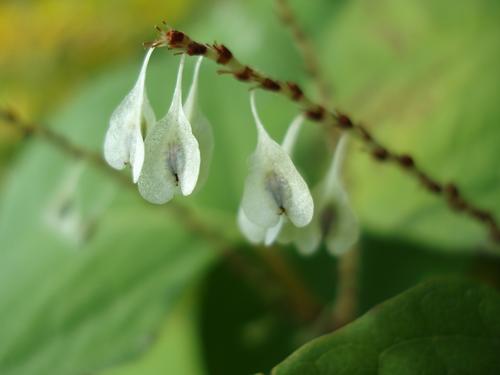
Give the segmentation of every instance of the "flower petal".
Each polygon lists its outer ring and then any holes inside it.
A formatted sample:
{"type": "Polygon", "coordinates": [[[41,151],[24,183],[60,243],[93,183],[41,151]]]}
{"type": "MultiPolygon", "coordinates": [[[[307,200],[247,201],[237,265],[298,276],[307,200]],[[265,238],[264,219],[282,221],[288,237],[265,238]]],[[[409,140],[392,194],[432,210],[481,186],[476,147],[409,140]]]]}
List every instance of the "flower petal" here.
{"type": "Polygon", "coordinates": [[[77,202],[77,192],[82,174],[86,165],[81,161],[75,165],[71,165],[68,171],[65,172],[52,198],[50,199],[43,217],[44,221],[49,228],[62,238],[75,245],[81,245],[85,237],[86,227],[83,219],[81,210],[77,202]]]}
{"type": "Polygon", "coordinates": [[[249,220],[258,225],[268,228],[273,227],[279,223],[280,215],[286,214],[293,224],[300,227],[308,224],[312,219],[314,208],[313,201],[306,183],[298,172],[286,151],[268,135],[259,118],[256,110],[254,92],[251,96],[251,105],[253,114],[258,132],[258,141],[256,150],[250,160],[250,172],[245,183],[245,187],[242,202],[242,207],[249,220]]]}
{"type": "Polygon", "coordinates": [[[145,143],[145,158],[143,170],[139,179],[139,193],[147,200],[153,203],[160,204],[169,201],[176,192],[187,196],[192,192],[198,179],[200,164],[200,155],[198,143],[192,133],[191,128],[182,108],[182,77],[184,62],[184,55],[180,63],[177,81],[172,103],[166,116],[158,122],[148,134],[145,143]]]}
{"type": "MultiPolygon", "coordinates": [[[[138,174],[137,170],[141,170],[142,164],[138,163],[141,159],[136,128],[140,131],[145,97],[145,80],[147,65],[154,49],[148,49],[137,81],[132,89],[115,110],[111,116],[109,127],[106,134],[104,146],[104,155],[105,159],[110,166],[116,169],[123,169],[127,163],[135,164],[134,180],[138,174]],[[133,156],[132,149],[136,150],[133,156]]],[[[140,141],[142,144],[142,136],[140,141]]]]}
{"type": "Polygon", "coordinates": [[[327,250],[334,255],[339,255],[350,249],[357,241],[359,237],[359,224],[350,204],[347,193],[342,183],[341,170],[347,147],[348,135],[342,135],[334,154],[328,171],[324,179],[313,191],[313,196],[316,207],[311,223],[303,228],[291,228],[287,226],[283,232],[283,239],[280,235],[280,240],[292,240],[302,254],[307,255],[312,254],[319,246],[323,238],[325,239],[327,250]]]}
{"type": "Polygon", "coordinates": [[[240,206],[238,212],[237,221],[240,230],[248,241],[254,244],[258,244],[264,241],[266,234],[266,230],[265,228],[255,224],[247,218],[246,214],[240,206]]]}
{"type": "Polygon", "coordinates": [[[329,170],[322,186],[322,194],[321,198],[323,201],[322,205],[323,209],[329,204],[333,204],[334,213],[333,214],[333,219],[330,224],[330,228],[325,229],[325,240],[328,251],[334,255],[341,255],[347,251],[358,241],[360,232],[359,223],[357,218],[351,206],[348,195],[342,183],[341,169],[345,158],[349,136],[345,133],[340,139],[334,154],[330,169],[329,170]]]}
{"type": "Polygon", "coordinates": [[[208,177],[208,174],[212,158],[214,145],[214,138],[211,124],[202,113],[198,104],[198,82],[200,67],[203,60],[203,56],[200,56],[196,64],[194,72],[193,79],[189,93],[184,105],[184,109],[186,116],[192,127],[192,131],[199,144],[201,160],[200,165],[200,173],[197,184],[198,187],[202,186],[208,177]]]}
{"type": "Polygon", "coordinates": [[[133,129],[133,135],[131,135],[132,138],[130,146],[130,162],[132,169],[133,182],[137,183],[141,172],[144,160],[144,142],[142,138],[141,129],[137,127],[133,129]]]}
{"type": "Polygon", "coordinates": [[[142,123],[141,130],[146,130],[142,132],[144,136],[145,137],[149,131],[153,128],[156,122],[156,116],[151,105],[148,97],[145,91],[143,106],[142,111],[142,123]]]}
{"type": "Polygon", "coordinates": [[[192,83],[189,91],[188,96],[184,105],[184,109],[187,119],[191,121],[198,110],[198,87],[199,73],[202,61],[204,57],[200,56],[195,66],[192,83]]]}
{"type": "Polygon", "coordinates": [[[299,133],[304,120],[303,115],[298,115],[292,122],[288,128],[282,143],[282,146],[285,152],[291,157],[293,152],[294,147],[298,138],[299,133]]]}
{"type": "Polygon", "coordinates": [[[331,195],[332,191],[341,190],[343,193],[345,190],[342,183],[342,167],[344,163],[345,157],[347,150],[347,144],[349,139],[349,135],[345,132],[340,138],[337,145],[328,171],[322,184],[323,188],[323,195],[331,195]]]}
{"type": "Polygon", "coordinates": [[[267,230],[265,234],[264,244],[267,246],[271,245],[275,242],[279,235],[284,225],[286,220],[283,215],[281,215],[277,224],[274,226],[268,229],[267,230]]]}
{"type": "Polygon", "coordinates": [[[326,246],[329,252],[333,255],[341,255],[351,249],[354,244],[358,241],[360,232],[358,220],[347,199],[346,197],[338,203],[336,212],[338,219],[336,225],[333,226],[325,238],[326,246]]]}
{"type": "Polygon", "coordinates": [[[165,149],[165,144],[168,145],[169,139],[165,139],[169,126],[167,117],[158,121],[154,128],[149,132],[145,142],[145,156],[143,168],[138,183],[139,191],[142,197],[152,203],[159,204],[168,202],[178,190],[178,182],[173,174],[169,170],[167,165],[168,153],[165,149]]]}
{"type": "Polygon", "coordinates": [[[317,224],[313,218],[313,222],[303,228],[297,229],[300,230],[300,235],[297,235],[294,242],[297,247],[302,255],[312,255],[318,248],[321,242],[321,237],[322,239],[320,228],[317,224]]]}

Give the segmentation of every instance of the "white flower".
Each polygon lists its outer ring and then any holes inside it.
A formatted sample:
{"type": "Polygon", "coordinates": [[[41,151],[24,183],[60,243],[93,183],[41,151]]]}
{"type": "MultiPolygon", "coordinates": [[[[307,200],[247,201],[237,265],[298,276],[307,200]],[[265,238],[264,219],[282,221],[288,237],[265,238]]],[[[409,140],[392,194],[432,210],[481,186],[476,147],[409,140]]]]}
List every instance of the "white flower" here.
{"type": "Polygon", "coordinates": [[[238,215],[238,223],[243,233],[251,242],[258,243],[263,241],[268,245],[274,242],[286,220],[298,227],[303,227],[311,221],[314,209],[313,201],[306,183],[296,169],[288,154],[295,142],[301,119],[296,119],[288,131],[282,147],[270,138],[259,118],[256,110],[254,93],[251,92],[251,106],[258,133],[257,147],[250,159],[250,170],[245,185],[241,206],[238,215]]]}
{"type": "Polygon", "coordinates": [[[214,143],[214,138],[212,128],[209,122],[201,112],[198,103],[198,83],[200,67],[203,60],[203,56],[200,56],[195,66],[192,84],[186,100],[184,104],[184,110],[187,118],[192,127],[192,131],[199,144],[200,154],[201,157],[199,179],[198,177],[197,187],[200,187],[207,180],[210,164],[212,159],[214,143]]]}
{"type": "Polygon", "coordinates": [[[318,248],[323,238],[327,249],[332,255],[341,255],[347,251],[358,241],[359,235],[359,224],[356,216],[350,205],[349,199],[341,180],[341,167],[343,163],[346,151],[348,139],[348,134],[343,134],[336,149],[329,169],[324,179],[313,191],[313,196],[316,203],[316,210],[313,218],[310,224],[303,228],[293,230],[291,238],[300,251],[304,254],[310,254],[318,248]]]}
{"type": "Polygon", "coordinates": [[[140,194],[151,203],[160,204],[167,202],[177,193],[187,196],[192,193],[197,183],[200,167],[200,152],[198,143],[192,132],[190,124],[184,112],[182,104],[182,77],[185,58],[183,54],[180,63],[176,85],[171,105],[165,117],[157,122],[148,134],[145,141],[145,157],[143,169],[138,182],[140,194]]]}
{"type": "Polygon", "coordinates": [[[156,120],[145,90],[145,81],[147,66],[153,49],[149,49],[146,54],[137,82],[132,89],[115,110],[111,117],[109,127],[106,134],[104,146],[104,155],[105,159],[110,166],[121,171],[129,163],[132,168],[132,173],[134,184],[138,181],[144,159],[144,145],[142,133],[142,129],[143,121],[146,127],[152,126],[156,120]]]}
{"type": "Polygon", "coordinates": [[[85,201],[82,192],[85,179],[84,173],[86,166],[84,162],[80,161],[76,165],[72,164],[64,173],[60,180],[43,213],[43,218],[44,222],[51,231],[62,239],[74,246],[78,247],[84,244],[91,234],[97,222],[112,200],[115,186],[111,184],[106,188],[101,190],[99,195],[93,199],[91,203],[85,201]],[[113,188],[113,192],[108,188],[113,188]]]}

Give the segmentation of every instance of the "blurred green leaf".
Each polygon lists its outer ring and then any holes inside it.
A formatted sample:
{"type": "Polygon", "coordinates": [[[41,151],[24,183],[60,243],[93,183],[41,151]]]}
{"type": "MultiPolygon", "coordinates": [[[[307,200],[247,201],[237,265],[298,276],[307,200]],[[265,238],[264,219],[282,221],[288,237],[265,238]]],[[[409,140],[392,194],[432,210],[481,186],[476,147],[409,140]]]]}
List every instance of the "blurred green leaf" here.
{"type": "MultiPolygon", "coordinates": [[[[450,0],[383,0],[375,2],[355,0],[342,7],[342,14],[333,21],[328,32],[324,33],[321,51],[329,76],[335,87],[336,98],[340,106],[368,125],[377,137],[394,150],[412,152],[420,166],[444,182],[455,181],[462,189],[463,194],[481,207],[489,208],[498,216],[500,212],[499,190],[500,170],[497,165],[500,112],[498,101],[500,94],[500,50],[496,48],[500,34],[500,3],[488,0],[458,2],[450,0]]],[[[488,246],[488,233],[484,228],[464,216],[451,212],[443,201],[428,194],[418,183],[393,166],[386,166],[373,162],[360,145],[356,144],[350,162],[351,185],[356,206],[364,226],[379,233],[398,235],[449,249],[456,248],[471,251],[480,246],[488,246]]]]}
{"type": "Polygon", "coordinates": [[[330,374],[437,374],[449,373],[472,374],[497,374],[500,370],[500,361],[498,354],[500,347],[500,326],[498,322],[500,311],[500,294],[487,287],[456,280],[441,280],[424,283],[378,306],[353,323],[335,332],[312,341],[293,354],[273,370],[273,374],[288,374],[313,375],[330,374]]]}
{"type": "Polygon", "coordinates": [[[221,375],[242,374],[252,374],[264,368],[270,369],[279,359],[284,357],[297,346],[294,341],[298,327],[291,312],[273,302],[281,291],[277,285],[268,285],[267,289],[263,289],[268,279],[263,271],[257,269],[253,270],[253,277],[261,286],[260,293],[256,291],[255,286],[241,280],[238,276],[238,271],[230,267],[230,263],[224,262],[213,269],[206,279],[202,291],[200,309],[201,322],[200,327],[206,366],[208,373],[221,375]]]}
{"type": "Polygon", "coordinates": [[[103,218],[95,235],[87,244],[77,249],[59,246],[53,238],[53,250],[48,235],[34,235],[11,250],[16,252],[16,257],[2,251],[0,329],[2,333],[2,345],[0,351],[0,370],[2,374],[78,374],[85,370],[93,370],[115,361],[124,359],[148,346],[148,336],[154,332],[162,319],[186,288],[198,279],[214,255],[214,249],[193,237],[171,219],[161,213],[152,214],[139,210],[117,209],[103,218]]]}
{"type": "MultiPolygon", "coordinates": [[[[195,236],[168,212],[168,208],[149,205],[139,198],[138,193],[123,187],[106,174],[80,162],[76,162],[51,145],[34,139],[19,158],[2,195],[0,205],[0,301],[0,373],[5,374],[79,374],[85,371],[92,371],[130,357],[150,346],[150,338],[186,288],[197,281],[216,256],[217,251],[202,238],[195,236]]],[[[104,76],[91,85],[62,112],[52,120],[56,130],[84,148],[100,151],[109,113],[134,81],[137,67],[104,76]]]]}
{"type": "Polygon", "coordinates": [[[187,374],[191,375],[204,374],[203,366],[200,353],[200,341],[196,321],[197,315],[198,293],[190,293],[185,296],[169,314],[159,331],[156,339],[154,343],[148,351],[138,359],[126,363],[99,373],[99,375],[132,375],[187,374]]]}
{"type": "MultiPolygon", "coordinates": [[[[472,264],[479,259],[477,255],[465,252],[453,253],[438,252],[439,248],[434,248],[403,239],[399,239],[394,237],[378,236],[372,233],[365,233],[361,239],[359,246],[361,250],[359,277],[359,292],[358,297],[359,313],[364,313],[375,305],[404,292],[405,290],[425,281],[434,279],[439,276],[458,277],[462,275],[472,276],[472,264]]],[[[498,262],[492,261],[499,258],[491,258],[486,261],[493,267],[498,267],[498,262]]],[[[489,280],[493,285],[496,280],[489,280]]]]}

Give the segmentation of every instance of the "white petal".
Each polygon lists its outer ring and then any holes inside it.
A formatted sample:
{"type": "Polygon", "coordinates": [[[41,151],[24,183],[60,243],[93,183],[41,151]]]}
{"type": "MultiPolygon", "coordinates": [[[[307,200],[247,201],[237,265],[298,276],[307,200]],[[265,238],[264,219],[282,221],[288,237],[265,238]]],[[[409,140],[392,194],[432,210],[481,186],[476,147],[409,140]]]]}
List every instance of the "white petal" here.
{"type": "Polygon", "coordinates": [[[270,228],[265,228],[258,225],[249,220],[245,214],[242,208],[240,206],[238,213],[238,225],[240,230],[249,241],[254,244],[258,244],[263,243],[267,246],[272,245],[276,240],[280,234],[284,224],[286,220],[282,215],[277,224],[270,228]]]}
{"type": "Polygon", "coordinates": [[[304,227],[298,228],[291,225],[286,225],[281,232],[278,240],[282,243],[286,243],[293,242],[294,244],[302,255],[307,256],[312,255],[319,247],[321,243],[322,237],[320,219],[322,206],[322,202],[318,198],[319,190],[317,187],[312,193],[313,199],[315,203],[315,208],[313,217],[310,223],[304,227]]]}
{"type": "Polygon", "coordinates": [[[332,254],[336,255],[340,255],[349,250],[358,241],[360,232],[359,223],[350,203],[349,199],[342,182],[341,169],[343,165],[347,149],[348,135],[344,134],[340,139],[334,154],[332,162],[322,187],[322,201],[323,199],[322,208],[329,204],[333,204],[335,210],[333,222],[327,232],[325,240],[328,251],[332,254]]]}
{"type": "Polygon", "coordinates": [[[340,138],[337,145],[328,171],[323,183],[324,191],[327,193],[340,188],[343,192],[344,190],[342,182],[342,168],[347,150],[347,144],[349,139],[349,135],[345,132],[340,138]]]}
{"type": "Polygon", "coordinates": [[[286,220],[283,215],[281,215],[277,224],[266,231],[265,236],[264,245],[268,246],[272,245],[278,237],[284,225],[286,220]]]}
{"type": "Polygon", "coordinates": [[[303,254],[310,254],[319,247],[323,236],[326,236],[325,240],[328,251],[333,254],[339,255],[351,248],[358,239],[359,235],[359,225],[356,217],[350,205],[347,194],[342,183],[341,170],[347,149],[348,135],[343,135],[338,144],[330,165],[329,169],[324,179],[313,191],[313,195],[316,207],[312,222],[304,228],[296,228],[288,235],[303,254]]]}
{"type": "Polygon", "coordinates": [[[141,172],[144,160],[144,143],[142,138],[141,129],[136,127],[132,136],[135,139],[131,142],[130,151],[130,162],[132,169],[133,182],[137,183],[141,172]]]}
{"type": "Polygon", "coordinates": [[[358,241],[360,232],[358,220],[350,206],[350,205],[346,197],[345,199],[340,202],[337,207],[337,215],[338,219],[336,224],[334,224],[325,239],[327,248],[330,253],[337,256],[341,255],[352,248],[353,245],[358,241]]]}
{"type": "Polygon", "coordinates": [[[144,198],[153,203],[160,204],[169,201],[176,192],[187,196],[192,193],[198,179],[200,164],[200,155],[198,143],[192,133],[190,125],[184,113],[181,100],[182,96],[181,88],[184,59],[183,55],[180,63],[177,81],[172,103],[166,116],[156,124],[146,137],[145,146],[145,158],[143,170],[139,179],[139,191],[144,198]]]}
{"type": "Polygon", "coordinates": [[[247,239],[249,241],[254,244],[258,244],[263,242],[266,234],[266,229],[260,226],[255,224],[248,219],[244,212],[240,206],[238,213],[238,218],[237,216],[238,224],[240,230],[247,239]]]}
{"type": "Polygon", "coordinates": [[[153,128],[156,122],[156,117],[147,95],[145,91],[143,106],[142,112],[142,116],[144,123],[146,132],[145,130],[144,136],[146,136],[149,131],[153,128]]]}
{"type": "Polygon", "coordinates": [[[214,143],[214,138],[211,124],[209,122],[200,110],[198,103],[198,82],[200,67],[203,60],[203,56],[200,56],[196,64],[192,82],[188,97],[184,105],[184,109],[186,116],[192,127],[193,134],[197,140],[199,145],[201,159],[200,166],[200,173],[197,184],[198,187],[202,185],[207,179],[213,153],[214,143]]]}
{"type": "Polygon", "coordinates": [[[302,115],[298,115],[292,122],[289,127],[286,133],[283,141],[282,146],[286,153],[292,157],[293,149],[298,138],[299,133],[304,120],[304,118],[302,115]]]}
{"type": "Polygon", "coordinates": [[[260,120],[256,111],[254,93],[251,93],[251,105],[258,132],[258,139],[257,148],[250,160],[250,172],[245,183],[242,204],[243,209],[248,218],[256,224],[268,228],[277,225],[282,214],[286,214],[293,224],[300,227],[308,224],[312,219],[314,208],[313,201],[306,183],[296,169],[289,156],[282,147],[269,137],[260,120]]]}
{"type": "Polygon", "coordinates": [[[63,175],[62,179],[58,185],[54,194],[50,200],[44,213],[43,219],[47,226],[57,234],[74,245],[80,245],[85,237],[85,227],[81,211],[77,202],[77,192],[79,185],[85,166],[82,161],[75,165],[71,165],[69,170],[63,175]]]}
{"type": "Polygon", "coordinates": [[[200,67],[203,60],[203,56],[200,56],[195,66],[192,83],[189,91],[188,96],[184,105],[184,110],[187,118],[190,122],[192,120],[194,115],[197,108],[198,83],[200,67]]]}
{"type": "MultiPolygon", "coordinates": [[[[123,169],[127,163],[132,163],[132,148],[138,149],[137,143],[136,130],[141,128],[141,123],[143,115],[143,110],[145,94],[145,80],[147,64],[152,53],[153,49],[149,49],[144,60],[137,82],[132,89],[115,110],[111,116],[110,123],[105,139],[104,150],[104,155],[105,159],[109,165],[116,169],[123,169]]],[[[135,175],[142,165],[136,165],[135,175]]]]}
{"type": "Polygon", "coordinates": [[[200,153],[200,170],[197,185],[197,189],[204,184],[208,177],[214,149],[214,137],[211,124],[202,113],[198,111],[195,115],[193,120],[190,122],[192,126],[192,131],[194,136],[198,142],[200,153]]]}
{"type": "Polygon", "coordinates": [[[263,168],[268,165],[262,165],[264,161],[255,154],[251,157],[250,164],[250,171],[245,182],[245,184],[242,201],[242,207],[249,219],[259,225],[266,228],[271,227],[277,224],[279,220],[279,216],[282,214],[281,210],[273,198],[266,185],[266,177],[263,168]]]}
{"type": "Polygon", "coordinates": [[[301,235],[297,237],[294,242],[297,247],[302,255],[311,255],[318,249],[321,242],[321,233],[317,225],[309,225],[302,229],[301,230],[301,235]]]}

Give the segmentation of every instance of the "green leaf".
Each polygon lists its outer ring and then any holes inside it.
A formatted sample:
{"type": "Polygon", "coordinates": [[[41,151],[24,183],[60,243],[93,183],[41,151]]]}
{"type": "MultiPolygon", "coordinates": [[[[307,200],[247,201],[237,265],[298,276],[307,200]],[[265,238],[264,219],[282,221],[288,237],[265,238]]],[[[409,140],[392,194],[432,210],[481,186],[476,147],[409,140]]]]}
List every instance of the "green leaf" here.
{"type": "MultiPolygon", "coordinates": [[[[251,261],[246,257],[250,271],[255,273],[253,284],[242,280],[238,276],[240,271],[230,267],[231,263],[227,262],[221,263],[211,271],[205,281],[201,296],[200,311],[200,334],[203,344],[207,372],[211,374],[251,374],[263,368],[269,368],[280,359],[296,347],[294,344],[296,332],[299,327],[293,320],[293,314],[283,307],[279,305],[271,303],[271,298],[279,297],[281,292],[278,285],[273,285],[261,270],[254,268],[251,261]]],[[[243,252],[244,248],[237,251],[243,252]]]]}
{"type": "Polygon", "coordinates": [[[442,280],[424,283],[378,306],[351,324],[333,333],[314,340],[299,349],[273,370],[273,374],[282,375],[298,374],[303,375],[342,374],[426,374],[430,375],[448,373],[473,374],[497,374],[500,370],[500,325],[498,319],[500,312],[500,294],[487,287],[456,280],[442,280]]]}
{"type": "Polygon", "coordinates": [[[15,260],[2,253],[2,307],[0,311],[0,328],[2,332],[2,346],[0,352],[0,373],[5,374],[78,374],[85,370],[92,370],[128,357],[148,346],[148,338],[186,288],[198,279],[214,256],[214,250],[203,242],[190,236],[184,229],[161,213],[153,214],[138,210],[117,210],[101,220],[97,234],[86,245],[76,250],[58,248],[59,254],[51,254],[46,237],[34,235],[15,249],[15,260]]]}
{"type": "MultiPolygon", "coordinates": [[[[369,1],[357,0],[349,2],[324,34],[321,52],[324,66],[335,88],[336,104],[367,125],[382,142],[394,150],[414,154],[418,165],[443,182],[454,181],[459,185],[465,197],[482,207],[491,209],[496,216],[500,215],[500,202],[497,188],[500,182],[500,170],[497,166],[500,112],[498,101],[500,93],[500,53],[497,47],[500,31],[500,3],[488,0],[458,2],[451,0],[381,0],[374,4],[369,1]]],[[[418,182],[394,166],[387,166],[374,162],[359,144],[353,147],[349,170],[352,183],[352,194],[364,227],[385,235],[393,233],[445,249],[475,250],[478,246],[489,247],[487,230],[472,220],[449,210],[443,200],[434,197],[423,189],[418,182]]]]}
{"type": "MultiPolygon", "coordinates": [[[[492,267],[498,267],[500,263],[491,257],[484,259],[477,255],[465,252],[450,253],[440,252],[438,248],[423,246],[407,240],[384,236],[378,236],[371,233],[365,233],[361,239],[359,246],[361,253],[360,261],[361,265],[359,272],[359,289],[358,300],[360,313],[364,313],[375,305],[395,296],[420,283],[429,280],[445,275],[449,277],[473,276],[472,271],[477,267],[476,274],[483,275],[488,272],[481,265],[481,261],[492,267]]],[[[497,279],[491,277],[487,280],[496,286],[500,285],[497,279]]]]}
{"type": "Polygon", "coordinates": [[[135,375],[139,374],[144,375],[171,374],[188,374],[193,375],[204,374],[200,351],[200,339],[196,329],[197,301],[198,293],[188,293],[168,315],[161,327],[154,342],[148,351],[138,358],[115,367],[106,370],[99,373],[99,375],[135,375]]]}
{"type": "Polygon", "coordinates": [[[383,353],[380,358],[380,374],[406,374],[410,375],[425,374],[443,374],[447,373],[470,374],[496,374],[500,368],[500,359],[498,355],[500,344],[498,340],[457,337],[445,338],[438,337],[426,339],[417,339],[396,345],[383,353]]]}

